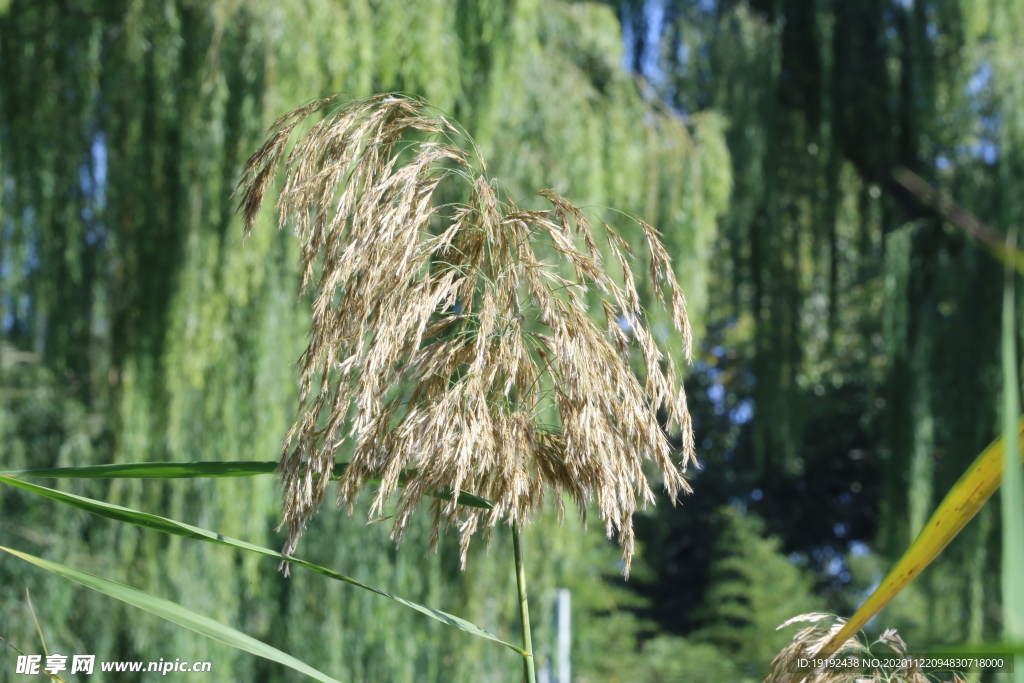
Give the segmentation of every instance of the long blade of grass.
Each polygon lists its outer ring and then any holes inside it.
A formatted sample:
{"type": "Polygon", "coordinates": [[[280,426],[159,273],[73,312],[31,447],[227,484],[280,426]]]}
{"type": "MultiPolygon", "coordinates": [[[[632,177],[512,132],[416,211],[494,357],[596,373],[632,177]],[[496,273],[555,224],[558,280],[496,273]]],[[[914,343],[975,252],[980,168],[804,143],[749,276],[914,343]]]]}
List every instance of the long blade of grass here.
{"type": "Polygon", "coordinates": [[[52,489],[5,476],[0,476],[0,482],[5,483],[96,515],[120,522],[128,523],[169,534],[214,543],[252,552],[301,566],[330,578],[350,584],[388,598],[448,625],[476,636],[497,642],[525,655],[524,650],[502,640],[472,623],[448,613],[407,600],[310,562],[263,547],[221,535],[215,532],[174,520],[100,501],[52,489]]]}
{"type": "Polygon", "coordinates": [[[332,677],[277,649],[239,631],[175,603],[128,586],[115,582],[19,551],[0,546],[0,550],[20,558],[35,565],[179,625],[214,640],[286,666],[325,683],[341,683],[332,677]]]}
{"type": "MultiPolygon", "coordinates": [[[[1001,498],[1002,520],[1002,584],[1004,639],[1015,641],[1024,640],[1024,583],[1020,580],[1024,573],[1024,477],[1021,470],[1018,445],[1013,438],[1014,418],[1020,414],[1019,384],[1017,366],[1015,298],[1015,271],[1007,267],[1004,288],[1002,322],[1003,424],[1006,447],[1004,455],[1005,480],[1001,498]]],[[[1024,683],[1024,667],[1017,666],[1012,679],[1017,683],[1024,683]]],[[[1013,249],[1016,241],[1015,232],[1007,242],[1007,249],[1013,249]]]]}
{"type": "MultiPolygon", "coordinates": [[[[0,475],[10,477],[34,477],[92,479],[113,479],[117,478],[144,479],[207,478],[255,476],[262,474],[273,474],[278,464],[274,461],[199,461],[195,462],[163,462],[107,464],[87,466],[13,470],[0,473],[0,475]]],[[[336,470],[335,475],[344,470],[344,464],[340,464],[336,470]]]]}
{"type": "MultiPolygon", "coordinates": [[[[846,624],[815,656],[824,659],[834,654],[842,643],[857,633],[934,559],[976,514],[999,486],[1003,477],[1006,439],[1002,436],[990,444],[949,491],[916,539],[883,580],[846,624]]],[[[1024,437],[1024,417],[1017,422],[1017,438],[1008,440],[1016,446],[1024,437]]]]}
{"type": "MultiPolygon", "coordinates": [[[[252,476],[275,473],[278,466],[276,461],[199,461],[193,462],[128,463],[108,464],[90,466],[19,470],[0,472],[3,477],[37,477],[91,479],[135,478],[145,479],[208,478],[252,476]]],[[[493,509],[493,503],[471,493],[459,492],[458,503],[465,506],[486,509],[493,509]]],[[[348,463],[339,463],[334,467],[332,478],[339,478],[345,469],[348,463]]],[[[450,491],[439,491],[429,495],[445,501],[452,499],[450,491]]],[[[399,479],[399,485],[404,485],[408,475],[404,473],[399,479]]],[[[370,480],[376,484],[380,481],[370,480]]]]}

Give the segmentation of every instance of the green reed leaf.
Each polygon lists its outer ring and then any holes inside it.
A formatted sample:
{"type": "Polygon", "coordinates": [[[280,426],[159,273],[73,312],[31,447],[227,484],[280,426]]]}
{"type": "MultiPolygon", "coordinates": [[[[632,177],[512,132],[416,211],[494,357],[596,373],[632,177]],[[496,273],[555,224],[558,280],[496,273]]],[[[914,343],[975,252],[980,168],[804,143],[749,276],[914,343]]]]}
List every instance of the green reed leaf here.
{"type": "MultiPolygon", "coordinates": [[[[89,466],[19,470],[0,472],[0,476],[15,477],[35,477],[93,479],[131,478],[152,479],[242,477],[276,473],[277,461],[197,461],[193,462],[163,462],[106,464],[89,466]]],[[[458,503],[465,506],[483,509],[493,509],[493,503],[468,492],[459,492],[458,503]]],[[[348,464],[340,463],[334,466],[332,478],[339,478],[348,464]]],[[[429,495],[446,501],[451,499],[451,491],[438,491],[429,495]]],[[[408,475],[401,475],[398,485],[404,485],[408,475]]]]}
{"type": "Polygon", "coordinates": [[[407,600],[310,562],[263,547],[221,535],[215,532],[174,520],[89,498],[52,489],[9,477],[0,475],[0,483],[5,483],[105,518],[135,525],[169,534],[218,544],[260,554],[303,567],[333,579],[347,583],[388,598],[438,621],[476,636],[491,640],[506,646],[521,654],[526,654],[521,648],[506,642],[472,623],[448,613],[407,600]]]}
{"type": "Polygon", "coordinates": [[[19,551],[0,546],[0,550],[20,558],[35,565],[179,625],[214,640],[286,666],[325,683],[341,683],[332,677],[277,649],[239,631],[175,603],[128,586],[115,582],[19,551]]]}

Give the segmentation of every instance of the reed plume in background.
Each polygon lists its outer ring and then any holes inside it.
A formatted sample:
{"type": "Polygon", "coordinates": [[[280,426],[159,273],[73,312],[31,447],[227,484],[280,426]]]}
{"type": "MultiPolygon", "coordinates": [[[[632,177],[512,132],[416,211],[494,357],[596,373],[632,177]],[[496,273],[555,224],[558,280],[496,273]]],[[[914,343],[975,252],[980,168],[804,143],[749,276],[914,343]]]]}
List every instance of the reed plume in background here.
{"type": "MultiPolygon", "coordinates": [[[[781,629],[803,621],[811,624],[795,634],[791,642],[773,659],[771,672],[764,683],[931,683],[937,679],[912,664],[917,658],[907,656],[908,647],[895,629],[886,629],[870,647],[857,638],[851,638],[841,645],[833,656],[837,664],[827,667],[819,667],[811,672],[800,666],[800,660],[813,660],[823,648],[846,624],[846,620],[824,613],[810,613],[793,617],[777,628],[781,629]],[[840,664],[844,660],[851,661],[877,660],[885,663],[899,662],[907,666],[879,666],[840,664]],[[872,646],[885,646],[886,652],[880,652],[878,647],[872,650],[872,646]],[[828,626],[819,624],[827,619],[834,622],[828,626]]],[[[954,673],[951,683],[966,683],[959,674],[954,673]]]]}
{"type": "MultiPolygon", "coordinates": [[[[481,158],[455,146],[471,141],[456,125],[418,99],[382,94],[338,107],[332,97],[294,110],[273,124],[267,143],[250,158],[238,190],[248,235],[297,126],[316,112],[326,115],[295,143],[286,160],[284,184],[277,203],[280,224],[291,221],[302,244],[300,293],[314,289],[309,345],[300,360],[301,410],[286,439],[279,471],[283,478],[286,554],[294,551],[306,523],[322,503],[340,445],[350,440],[353,458],[340,478],[339,502],[351,511],[357,495],[372,479],[381,481],[369,514],[378,516],[401,483],[392,537],[398,539],[424,494],[450,491],[450,501],[433,501],[435,547],[442,524],[460,528],[463,567],[470,538],[480,528],[486,536],[500,520],[525,524],[550,487],[561,510],[563,492],[570,493],[585,519],[587,503],[595,500],[609,536],[619,535],[627,576],[635,546],[631,520],[638,501],[654,502],[641,463],[655,461],[671,500],[690,488],[682,475],[694,458],[692,430],[679,370],[671,355],[661,352],[645,321],[631,265],[636,259],[628,243],[603,222],[596,228],[581,209],[552,191],[539,192],[546,210],[522,209],[498,191],[481,158]],[[443,182],[463,187],[464,204],[442,203],[434,197],[443,182]],[[464,490],[494,502],[491,510],[464,508],[455,501],[464,490]],[[658,411],[683,443],[677,464],[658,411]],[[630,366],[637,347],[642,382],[630,366]],[[600,307],[603,325],[587,315],[600,307]],[[557,415],[557,424],[543,424],[543,415],[557,415]]],[[[649,251],[650,273],[659,304],[669,311],[689,359],[691,339],[684,298],[657,230],[638,219],[649,251]]]]}

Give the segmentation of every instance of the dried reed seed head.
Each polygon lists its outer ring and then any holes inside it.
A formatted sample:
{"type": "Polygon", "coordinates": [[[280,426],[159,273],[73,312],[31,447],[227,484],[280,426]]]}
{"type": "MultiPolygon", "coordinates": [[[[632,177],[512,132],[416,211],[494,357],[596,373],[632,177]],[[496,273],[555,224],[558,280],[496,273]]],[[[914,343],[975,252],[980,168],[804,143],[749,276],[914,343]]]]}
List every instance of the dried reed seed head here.
{"type": "MultiPolygon", "coordinates": [[[[801,668],[800,660],[813,659],[845,625],[845,620],[826,613],[808,613],[791,618],[777,628],[780,630],[797,623],[806,622],[811,624],[795,634],[791,642],[773,660],[769,676],[765,679],[765,683],[931,683],[931,679],[915,667],[864,669],[842,666],[820,667],[809,673],[805,673],[806,667],[801,668]]],[[[894,629],[887,629],[872,645],[882,645],[888,649],[884,652],[871,648],[856,638],[849,638],[832,656],[838,660],[854,657],[859,659],[870,658],[899,660],[908,653],[906,644],[894,629]]],[[[954,674],[953,683],[965,683],[959,675],[954,674]]]]}
{"type": "MultiPolygon", "coordinates": [[[[330,97],[295,110],[273,124],[267,143],[250,158],[239,186],[241,210],[248,235],[295,128],[317,111],[327,115],[300,138],[286,158],[284,185],[277,204],[281,222],[291,219],[302,246],[302,292],[312,285],[315,292],[309,344],[300,359],[300,412],[286,439],[279,470],[283,480],[286,552],[293,552],[308,520],[321,505],[339,448],[349,441],[353,456],[340,479],[339,503],[350,509],[371,478],[381,482],[369,514],[378,515],[402,483],[392,536],[398,539],[422,497],[441,490],[452,494],[449,502],[433,501],[435,545],[441,524],[460,528],[463,564],[471,536],[481,527],[486,537],[500,520],[527,522],[550,487],[560,509],[563,492],[571,495],[585,520],[587,504],[595,500],[609,536],[618,534],[628,575],[633,549],[632,516],[638,504],[654,501],[641,464],[653,459],[672,500],[689,488],[683,474],[694,458],[690,418],[673,354],[664,354],[645,325],[628,243],[604,224],[599,232],[581,209],[550,190],[539,193],[551,209],[526,210],[501,197],[465,151],[452,143],[469,138],[420,100],[383,94],[335,108],[330,97]],[[438,186],[444,180],[469,184],[467,203],[453,207],[433,201],[438,186]],[[494,502],[490,511],[457,505],[457,495],[465,490],[494,502]],[[679,463],[657,417],[661,410],[682,439],[679,463]],[[644,382],[638,381],[631,367],[634,341],[642,357],[644,382]],[[618,284],[603,267],[609,255],[620,265],[624,280],[618,284]],[[605,312],[603,329],[587,313],[598,305],[605,312]],[[557,426],[541,424],[544,414],[557,415],[557,426]],[[603,252],[598,232],[607,236],[603,252]]],[[[690,336],[683,295],[655,228],[638,221],[651,255],[651,276],[662,307],[669,292],[668,311],[689,352],[690,336]]]]}

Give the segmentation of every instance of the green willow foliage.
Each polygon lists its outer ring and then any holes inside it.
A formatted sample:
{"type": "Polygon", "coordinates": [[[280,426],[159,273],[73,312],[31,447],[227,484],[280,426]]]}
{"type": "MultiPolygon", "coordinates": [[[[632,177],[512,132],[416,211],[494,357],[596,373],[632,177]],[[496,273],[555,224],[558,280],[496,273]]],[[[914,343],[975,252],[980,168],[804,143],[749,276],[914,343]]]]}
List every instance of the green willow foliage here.
{"type": "MultiPolygon", "coordinates": [[[[684,124],[647,98],[623,67],[619,24],[607,7],[585,3],[308,0],[290,3],[180,0],[45,3],[16,0],[0,4],[0,315],[5,343],[0,419],[4,469],[113,462],[275,458],[296,401],[291,365],[302,351],[304,302],[295,303],[294,244],[268,224],[255,231],[244,250],[231,196],[243,162],[273,118],[298,104],[338,90],[360,95],[389,90],[414,91],[463,122],[513,196],[546,185],[595,206],[617,206],[639,213],[664,232],[697,329],[707,300],[708,263],[718,214],[724,210],[731,180],[721,120],[706,114],[684,124]]],[[[257,559],[93,520],[5,490],[0,493],[5,542],[171,599],[263,639],[345,680],[496,680],[518,665],[512,653],[407,615],[391,604],[298,572],[286,581],[257,559]]],[[[315,520],[306,557],[508,635],[516,624],[507,542],[469,560],[473,571],[462,574],[450,538],[438,554],[424,558],[429,533],[424,523],[410,529],[399,553],[387,539],[388,524],[363,525],[327,510],[315,520]]],[[[95,652],[103,659],[211,659],[220,676],[284,681],[288,674],[33,571],[0,558],[1,635],[23,648],[36,647],[22,589],[29,586],[53,651],[95,652]]],[[[78,493],[196,523],[231,536],[272,546],[280,505],[273,478],[169,483],[127,481],[60,484],[78,493]]],[[[595,582],[572,562],[602,540],[547,521],[527,547],[538,597],[554,586],[595,582]]],[[[551,637],[540,601],[537,642],[551,637]]],[[[637,239],[629,221],[607,216],[622,233],[637,239]]]]}
{"type": "MultiPolygon", "coordinates": [[[[1024,84],[1020,77],[1024,5],[1016,0],[810,3],[796,0],[700,3],[666,0],[660,44],[651,45],[646,2],[626,1],[624,17],[633,27],[635,65],[654,54],[659,69],[645,69],[664,96],[685,112],[711,106],[727,119],[726,137],[734,165],[734,198],[724,219],[714,259],[723,264],[708,319],[732,321],[730,342],[748,343],[756,413],[751,449],[762,472],[781,472],[792,481],[855,455],[879,463],[878,547],[887,555],[903,551],[944,494],[998,430],[1001,265],[896,183],[891,172],[906,166],[935,184],[938,190],[1004,232],[1022,224],[1024,205],[1019,185],[1024,173],[1024,84]]],[[[911,640],[977,640],[990,635],[999,613],[998,563],[975,558],[998,556],[998,534],[984,509],[981,522],[968,528],[943,555],[945,564],[921,578],[929,616],[911,640]]],[[[792,535],[806,545],[805,527],[797,525],[792,535]]]]}

